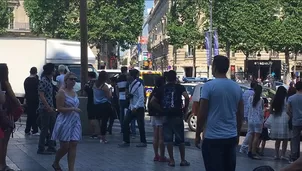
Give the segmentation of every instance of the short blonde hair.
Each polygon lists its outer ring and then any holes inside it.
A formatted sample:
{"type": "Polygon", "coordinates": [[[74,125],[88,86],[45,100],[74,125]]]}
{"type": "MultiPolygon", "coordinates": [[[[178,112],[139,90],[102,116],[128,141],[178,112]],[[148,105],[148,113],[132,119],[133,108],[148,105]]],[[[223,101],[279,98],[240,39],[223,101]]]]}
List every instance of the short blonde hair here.
{"type": "Polygon", "coordinates": [[[67,80],[72,76],[76,76],[73,72],[69,72],[65,74],[64,79],[65,84],[67,80]]]}

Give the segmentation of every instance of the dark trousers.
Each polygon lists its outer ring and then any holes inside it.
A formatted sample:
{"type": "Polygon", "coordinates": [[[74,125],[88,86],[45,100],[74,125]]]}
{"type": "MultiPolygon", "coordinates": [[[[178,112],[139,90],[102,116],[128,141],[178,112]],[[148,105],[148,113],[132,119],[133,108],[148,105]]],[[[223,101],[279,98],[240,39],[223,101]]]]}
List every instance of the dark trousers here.
{"type": "Polygon", "coordinates": [[[140,134],[140,140],[142,143],[146,143],[145,126],[145,111],[143,107],[137,109],[136,112],[131,112],[131,110],[128,110],[129,113],[126,115],[123,126],[123,141],[127,143],[130,143],[130,126],[129,126],[132,120],[136,118],[137,120],[139,130],[140,134]]]}
{"type": "Polygon", "coordinates": [[[38,106],[36,105],[28,105],[26,111],[27,115],[27,119],[26,124],[25,133],[30,133],[31,130],[31,128],[33,133],[37,133],[38,131],[37,119],[38,117],[37,110],[38,106]]]}
{"type": "Polygon", "coordinates": [[[101,120],[100,129],[101,134],[102,136],[106,135],[107,129],[107,125],[109,117],[113,114],[112,113],[111,103],[107,102],[105,103],[98,104],[94,107],[96,107],[96,111],[100,114],[97,115],[97,119],[100,120],[101,120]]]}
{"type": "Polygon", "coordinates": [[[300,157],[300,139],[302,128],[302,126],[293,126],[292,134],[291,145],[291,158],[294,162],[296,160],[300,157]]]}
{"type": "Polygon", "coordinates": [[[205,138],[203,141],[202,146],[202,152],[204,163],[206,170],[207,171],[235,171],[236,167],[236,153],[237,137],[233,137],[235,138],[223,139],[209,139],[205,138]]]}
{"type": "Polygon", "coordinates": [[[118,118],[117,115],[117,111],[115,107],[113,107],[112,110],[111,114],[109,118],[108,132],[111,133],[112,133],[112,129],[114,122],[114,120],[118,118]]]}
{"type": "MultiPolygon", "coordinates": [[[[44,112],[41,112],[39,117],[41,125],[40,124],[41,130],[41,131],[39,139],[39,147],[38,145],[39,150],[45,150],[45,141],[49,135],[49,133],[51,137],[53,131],[56,120],[56,114],[55,112],[51,113],[46,111],[42,111],[44,112]]],[[[56,142],[50,139],[48,142],[48,147],[49,149],[54,148],[56,142]]]]}
{"type": "Polygon", "coordinates": [[[123,126],[126,113],[125,115],[125,108],[126,110],[129,106],[127,101],[125,100],[121,100],[119,101],[120,103],[119,108],[120,106],[119,113],[119,117],[121,129],[122,134],[123,132],[123,126]]]}

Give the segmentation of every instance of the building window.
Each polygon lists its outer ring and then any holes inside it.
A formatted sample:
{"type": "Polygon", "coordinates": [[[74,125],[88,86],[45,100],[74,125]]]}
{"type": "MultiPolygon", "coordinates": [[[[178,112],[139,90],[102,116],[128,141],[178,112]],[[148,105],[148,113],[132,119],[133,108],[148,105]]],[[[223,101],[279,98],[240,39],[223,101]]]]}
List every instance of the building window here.
{"type": "Polygon", "coordinates": [[[193,46],[191,46],[187,45],[187,49],[185,57],[189,58],[187,57],[193,57],[193,46]]]}
{"type": "Polygon", "coordinates": [[[234,51],[232,51],[232,57],[235,58],[236,52],[234,51]]]}
{"type": "Polygon", "coordinates": [[[14,7],[10,7],[9,6],[8,11],[10,15],[9,18],[9,22],[8,29],[14,29],[14,17],[13,10],[14,12],[14,7]]]}

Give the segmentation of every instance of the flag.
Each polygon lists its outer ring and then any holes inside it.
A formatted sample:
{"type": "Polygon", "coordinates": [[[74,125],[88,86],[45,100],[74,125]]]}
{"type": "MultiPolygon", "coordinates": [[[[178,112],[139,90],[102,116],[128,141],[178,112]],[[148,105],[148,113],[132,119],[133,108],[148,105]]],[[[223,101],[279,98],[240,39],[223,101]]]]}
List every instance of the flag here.
{"type": "Polygon", "coordinates": [[[141,48],[141,44],[139,43],[137,43],[137,48],[138,54],[140,54],[142,50],[141,48]]]}
{"type": "Polygon", "coordinates": [[[212,58],[210,54],[210,32],[206,31],[208,32],[205,32],[205,45],[207,57],[207,65],[210,66],[212,61],[212,58]]]}
{"type": "Polygon", "coordinates": [[[219,48],[218,33],[216,29],[214,32],[213,39],[214,37],[214,56],[219,55],[219,48]]]}

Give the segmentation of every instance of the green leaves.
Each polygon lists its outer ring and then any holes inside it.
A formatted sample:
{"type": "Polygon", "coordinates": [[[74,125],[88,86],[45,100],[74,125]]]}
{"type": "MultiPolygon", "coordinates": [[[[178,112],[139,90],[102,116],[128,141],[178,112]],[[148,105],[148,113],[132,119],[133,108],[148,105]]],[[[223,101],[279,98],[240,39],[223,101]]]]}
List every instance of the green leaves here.
{"type": "Polygon", "coordinates": [[[0,35],[4,33],[8,27],[9,23],[9,18],[12,14],[10,10],[9,12],[8,3],[8,1],[6,0],[0,0],[0,35]]]}
{"type": "Polygon", "coordinates": [[[168,23],[167,27],[168,35],[170,36],[169,41],[169,43],[175,47],[176,49],[181,48],[185,45],[198,46],[202,44],[203,40],[203,36],[201,30],[200,31],[201,25],[201,1],[199,0],[172,0],[172,3],[170,12],[168,16],[168,23]]]}
{"type": "MultiPolygon", "coordinates": [[[[112,42],[118,42],[122,47],[126,47],[131,44],[135,43],[142,30],[144,5],[144,0],[127,0],[129,1],[121,0],[88,0],[88,9],[87,13],[89,42],[96,45],[101,41],[112,42]]],[[[79,0],[25,0],[25,9],[30,18],[33,25],[32,31],[37,34],[42,34],[48,37],[61,38],[76,40],[80,40],[79,9],[79,0]]]]}

